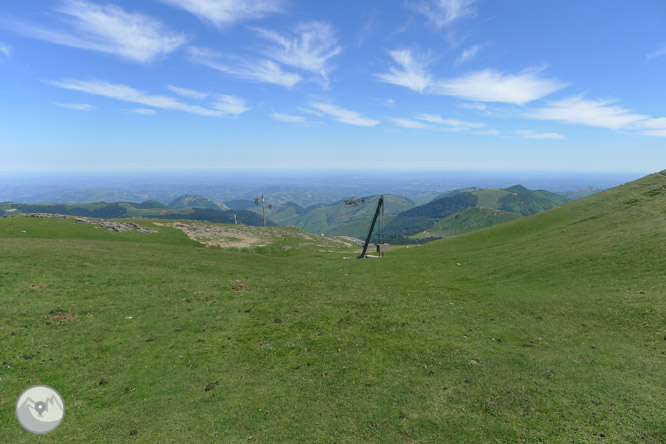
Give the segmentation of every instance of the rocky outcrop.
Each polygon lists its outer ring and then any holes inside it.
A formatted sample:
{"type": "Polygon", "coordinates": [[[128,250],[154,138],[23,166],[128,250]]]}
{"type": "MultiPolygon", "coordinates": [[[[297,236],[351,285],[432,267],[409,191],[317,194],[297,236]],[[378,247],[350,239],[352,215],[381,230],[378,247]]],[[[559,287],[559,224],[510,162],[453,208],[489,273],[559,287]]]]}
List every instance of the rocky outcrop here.
{"type": "MultiPolygon", "coordinates": [[[[113,232],[128,232],[135,231],[147,234],[157,233],[157,230],[149,229],[132,222],[120,222],[94,218],[71,216],[77,222],[91,224],[97,227],[103,228],[113,232]]],[[[32,217],[56,219],[69,219],[67,215],[43,213],[28,213],[22,215],[25,217],[32,217]]]]}

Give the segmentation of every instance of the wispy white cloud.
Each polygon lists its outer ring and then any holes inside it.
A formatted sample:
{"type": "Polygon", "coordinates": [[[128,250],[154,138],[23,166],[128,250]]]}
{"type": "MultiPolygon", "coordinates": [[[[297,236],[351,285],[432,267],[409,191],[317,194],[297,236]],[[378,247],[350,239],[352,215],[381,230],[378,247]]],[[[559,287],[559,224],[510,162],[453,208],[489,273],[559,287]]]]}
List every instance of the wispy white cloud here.
{"type": "Polygon", "coordinates": [[[534,130],[517,130],[513,132],[525,138],[532,139],[566,139],[566,137],[558,133],[554,132],[544,133],[540,133],[534,130]]]}
{"type": "Polygon", "coordinates": [[[356,46],[360,47],[372,36],[376,33],[379,27],[378,15],[377,10],[373,9],[367,16],[363,21],[363,26],[358,34],[356,46]]]}
{"type": "Polygon", "coordinates": [[[6,44],[0,42],[0,55],[4,55],[5,58],[10,58],[12,50],[10,46],[6,44]]]}
{"type": "Polygon", "coordinates": [[[201,92],[185,88],[170,85],[166,87],[173,92],[181,96],[193,99],[203,100],[211,94],[207,92],[201,92]]]}
{"type": "Polygon", "coordinates": [[[136,108],[132,109],[126,109],[123,111],[138,114],[146,116],[152,116],[156,114],[156,111],[152,109],[142,108],[136,108]]]}
{"type": "Polygon", "coordinates": [[[531,69],[525,70],[518,74],[507,74],[489,69],[480,71],[472,72],[456,78],[439,80],[431,86],[431,91],[435,94],[448,95],[479,102],[501,102],[521,105],[544,97],[568,85],[553,79],[547,79],[539,76],[540,69],[531,69]]]}
{"type": "Polygon", "coordinates": [[[410,119],[402,118],[392,118],[393,122],[398,126],[405,128],[414,129],[428,129],[428,126],[419,121],[410,119]]]}
{"type": "Polygon", "coordinates": [[[411,49],[405,49],[388,52],[398,66],[391,67],[389,71],[375,76],[380,81],[406,87],[420,93],[439,95],[448,95],[479,102],[501,102],[521,105],[544,97],[566,86],[566,84],[553,79],[544,78],[539,75],[543,68],[533,68],[524,70],[517,74],[508,74],[489,69],[469,73],[456,78],[444,79],[434,78],[428,71],[428,58],[411,49]]]}
{"type": "Polygon", "coordinates": [[[353,125],[369,127],[373,127],[381,123],[379,120],[372,119],[364,117],[358,112],[347,110],[337,106],[325,103],[311,103],[310,105],[317,110],[331,116],[335,120],[342,123],[353,125]]]}
{"type": "Polygon", "coordinates": [[[319,117],[324,117],[325,115],[325,113],[318,111],[314,109],[304,107],[300,107],[299,110],[300,111],[309,114],[319,117]]]}
{"type": "Polygon", "coordinates": [[[303,70],[318,75],[326,86],[328,85],[328,76],[332,68],[329,64],[329,60],[341,52],[342,48],[337,44],[337,38],[332,26],[328,23],[319,21],[311,21],[295,26],[291,35],[283,35],[271,30],[261,29],[254,29],[258,34],[272,43],[265,51],[267,56],[282,64],[303,70]]]}
{"type": "Polygon", "coordinates": [[[457,105],[457,106],[461,108],[475,110],[482,111],[486,110],[487,106],[485,104],[481,103],[462,103],[457,105]]]}
{"type": "Polygon", "coordinates": [[[219,95],[215,101],[210,105],[217,111],[221,112],[225,115],[230,115],[237,116],[249,110],[250,108],[246,106],[245,101],[238,97],[230,95],[219,95]]]}
{"type": "Polygon", "coordinates": [[[404,128],[417,129],[425,129],[444,132],[471,132],[477,134],[487,134],[487,131],[495,131],[493,130],[479,130],[485,127],[485,123],[463,121],[455,119],[446,119],[439,115],[424,113],[420,113],[415,119],[395,118],[390,119],[397,125],[404,128]]]}
{"type": "Polygon", "coordinates": [[[666,54],[666,42],[662,42],[655,50],[651,52],[646,55],[647,60],[650,60],[654,58],[660,57],[666,54]]]}
{"type": "Polygon", "coordinates": [[[283,11],[284,1],[280,0],[161,0],[162,2],[187,11],[201,20],[213,24],[219,28],[242,21],[262,18],[262,17],[283,11]]]}
{"type": "Polygon", "coordinates": [[[0,26],[22,35],[61,45],[113,54],[136,62],[147,63],[180,47],[187,39],[183,34],[171,32],[159,21],[143,14],[126,11],[117,6],[109,4],[100,5],[83,0],[63,0],[55,10],[62,15],[61,20],[64,24],[61,29],[52,28],[41,25],[18,21],[4,17],[0,18],[0,26]]]}
{"type": "Polygon", "coordinates": [[[436,115],[425,113],[423,113],[418,116],[419,120],[441,125],[445,125],[450,127],[464,129],[468,129],[481,128],[485,126],[485,124],[480,122],[472,122],[462,121],[454,119],[443,119],[440,115],[436,115]]]}
{"type": "Polygon", "coordinates": [[[456,64],[460,65],[473,59],[485,46],[477,44],[465,49],[464,49],[460,55],[456,60],[456,64]]]}
{"type": "Polygon", "coordinates": [[[388,73],[377,74],[376,78],[383,82],[406,87],[417,92],[422,93],[431,83],[431,76],[427,71],[428,61],[428,57],[415,51],[408,49],[391,51],[388,53],[399,66],[390,68],[388,73]]]}
{"type": "Polygon", "coordinates": [[[542,120],[552,120],[564,123],[603,128],[636,132],[646,135],[662,137],[666,136],[666,118],[653,118],[646,115],[634,113],[627,109],[614,104],[615,100],[608,99],[602,100],[586,99],[579,95],[549,103],[545,106],[526,112],[525,117],[542,120]]]}
{"type": "Polygon", "coordinates": [[[408,3],[408,6],[416,12],[424,15],[428,20],[436,29],[440,30],[444,27],[449,25],[458,20],[465,17],[472,17],[476,15],[476,0],[425,0],[416,2],[408,3]]]}
{"type": "Polygon", "coordinates": [[[474,134],[483,135],[497,135],[501,134],[496,130],[491,129],[487,130],[479,130],[473,131],[474,134]]]}
{"type": "Polygon", "coordinates": [[[612,105],[613,100],[588,100],[579,95],[549,103],[547,106],[535,109],[527,114],[530,117],[536,119],[559,121],[565,123],[575,124],[613,129],[626,129],[648,119],[646,116],[632,113],[628,110],[618,106],[612,105]]]}
{"type": "Polygon", "coordinates": [[[210,108],[183,103],[172,97],[146,94],[129,86],[97,80],[63,80],[47,82],[53,85],[62,88],[110,98],[121,101],[139,104],[160,109],[181,111],[204,116],[221,117],[236,116],[248,110],[242,99],[231,96],[219,96],[210,108]]]}
{"type": "Polygon", "coordinates": [[[305,122],[305,117],[296,115],[293,115],[281,113],[271,113],[270,116],[275,120],[281,121],[284,122],[297,123],[301,123],[305,122]]]}
{"type": "Polygon", "coordinates": [[[254,59],[236,58],[232,61],[224,62],[220,61],[221,55],[214,51],[205,48],[191,47],[188,51],[193,61],[238,78],[250,81],[275,84],[283,86],[287,88],[291,88],[302,80],[299,74],[290,72],[286,72],[276,63],[270,60],[262,59],[254,59]]]}
{"type": "Polygon", "coordinates": [[[646,130],[648,131],[643,131],[642,134],[651,136],[660,137],[666,137],[666,130],[646,130]]]}
{"type": "Polygon", "coordinates": [[[52,104],[60,107],[81,111],[90,111],[95,107],[89,104],[73,103],[51,102],[50,103],[52,104]]]}

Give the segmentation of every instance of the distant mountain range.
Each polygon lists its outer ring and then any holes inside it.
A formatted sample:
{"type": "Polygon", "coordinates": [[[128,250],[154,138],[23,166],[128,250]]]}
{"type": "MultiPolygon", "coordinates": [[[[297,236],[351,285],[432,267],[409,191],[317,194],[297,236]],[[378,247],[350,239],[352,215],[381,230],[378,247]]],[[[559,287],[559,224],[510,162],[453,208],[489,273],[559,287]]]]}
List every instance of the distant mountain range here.
{"type": "Polygon", "coordinates": [[[224,204],[216,202],[199,195],[193,194],[186,194],[178,197],[168,204],[169,208],[177,209],[190,208],[205,208],[223,211],[230,209],[229,207],[224,204]]]}
{"type": "MultiPolygon", "coordinates": [[[[408,198],[385,194],[384,211],[384,235],[388,243],[416,243],[454,235],[494,225],[549,209],[569,201],[568,197],[542,190],[530,190],[520,185],[516,185],[505,189],[493,188],[484,189],[471,187],[455,190],[439,195],[429,202],[418,206],[408,198]]],[[[308,232],[332,235],[341,235],[365,238],[378,200],[378,196],[366,196],[362,205],[347,205],[344,200],[329,204],[316,205],[304,208],[292,202],[275,209],[267,215],[278,225],[287,225],[296,227],[308,232]]],[[[233,206],[258,211],[252,202],[234,201],[233,206]]]]}
{"type": "MultiPolygon", "coordinates": [[[[229,210],[227,206],[210,200],[198,195],[183,195],[171,202],[168,206],[153,200],[141,203],[123,202],[110,203],[102,202],[83,204],[23,204],[10,202],[0,203],[0,216],[7,216],[23,213],[46,213],[101,218],[143,218],[176,219],[207,221],[221,223],[240,223],[253,226],[263,226],[263,218],[255,212],[243,210],[229,210]]],[[[267,221],[267,225],[272,226],[276,225],[271,221],[267,221]]]]}
{"type": "Polygon", "coordinates": [[[559,193],[560,194],[569,199],[573,200],[589,196],[597,193],[603,191],[603,189],[595,186],[589,186],[585,187],[582,187],[575,190],[559,193]]]}
{"type": "MultiPolygon", "coordinates": [[[[349,205],[343,200],[330,204],[315,205],[303,208],[292,202],[274,210],[269,214],[271,219],[279,225],[287,225],[296,227],[311,233],[334,235],[342,235],[362,238],[367,234],[369,223],[375,211],[379,196],[369,196],[365,198],[364,203],[360,203],[362,199],[356,199],[357,205],[349,205]]],[[[386,221],[392,219],[396,214],[414,207],[414,202],[404,197],[389,195],[384,195],[386,221]]]]}
{"type": "MultiPolygon", "coordinates": [[[[390,194],[384,195],[383,234],[388,243],[420,243],[488,227],[540,212],[562,204],[574,198],[583,197],[601,191],[593,186],[559,194],[543,190],[530,190],[520,184],[505,189],[468,187],[437,195],[432,201],[419,205],[407,198],[390,194]]],[[[34,204],[0,203],[0,215],[41,212],[103,218],[129,218],[134,217],[195,220],[234,224],[234,217],[237,222],[255,226],[263,226],[262,207],[250,199],[236,199],[221,203],[196,194],[186,194],[176,198],[166,205],[154,200],[137,203],[125,202],[109,203],[103,202],[84,204],[34,204]]],[[[378,201],[378,195],[361,198],[340,200],[333,203],[313,205],[304,207],[292,202],[266,209],[267,225],[292,226],[311,233],[365,238],[378,201]]]]}

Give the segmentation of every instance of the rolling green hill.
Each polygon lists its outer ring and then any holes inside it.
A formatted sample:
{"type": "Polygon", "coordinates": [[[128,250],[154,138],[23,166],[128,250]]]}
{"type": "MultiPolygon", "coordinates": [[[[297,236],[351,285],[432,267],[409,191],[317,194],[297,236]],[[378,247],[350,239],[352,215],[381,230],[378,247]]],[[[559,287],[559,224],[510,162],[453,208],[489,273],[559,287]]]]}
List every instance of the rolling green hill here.
{"type": "MultiPolygon", "coordinates": [[[[101,218],[144,218],[179,219],[225,223],[234,223],[234,215],[239,223],[255,226],[263,226],[263,218],[255,212],[244,210],[224,210],[200,207],[188,207],[176,209],[170,208],[154,201],[148,201],[140,204],[127,202],[113,203],[107,203],[103,202],[86,204],[23,204],[8,202],[0,203],[0,216],[9,216],[24,213],[40,213],[57,214],[101,218]]],[[[276,225],[268,219],[266,225],[271,226],[276,225]]]]}
{"type": "MultiPolygon", "coordinates": [[[[270,219],[280,225],[287,225],[296,227],[311,233],[335,234],[361,238],[365,238],[378,201],[378,196],[365,197],[365,203],[357,206],[345,204],[343,200],[332,204],[320,205],[303,208],[292,202],[270,213],[270,219]]],[[[399,196],[385,195],[384,214],[390,216],[414,207],[414,203],[409,199],[399,196]]]]}
{"type": "Polygon", "coordinates": [[[252,211],[258,208],[261,212],[261,208],[257,206],[253,200],[243,199],[237,199],[225,202],[224,201],[224,205],[233,210],[247,210],[252,211]]]}
{"type": "Polygon", "coordinates": [[[542,190],[531,191],[520,185],[515,186],[505,189],[510,193],[498,199],[497,198],[498,209],[505,211],[516,213],[526,216],[546,210],[562,204],[570,200],[565,197],[557,194],[542,190]]]}
{"type": "Polygon", "coordinates": [[[430,202],[399,214],[390,222],[386,223],[386,238],[392,243],[414,243],[414,239],[427,240],[449,236],[487,227],[514,219],[509,213],[526,216],[560,205],[568,201],[566,197],[543,190],[532,191],[520,185],[504,189],[490,188],[486,189],[468,188],[449,192],[430,202]],[[457,215],[472,208],[483,208],[483,211],[468,212],[463,215],[457,215]],[[444,226],[439,223],[448,218],[444,226]]]}
{"type": "Polygon", "coordinates": [[[40,437],[39,442],[293,442],[326,443],[440,442],[665,443],[663,407],[666,403],[666,280],[666,171],[534,215],[418,247],[402,248],[376,260],[341,260],[352,254],[341,247],[295,246],[287,256],[190,245],[176,229],[161,232],[163,240],[123,239],[124,235],[66,222],[15,217],[0,219],[0,339],[0,442],[36,442],[14,419],[14,402],[26,386],[48,383],[63,395],[68,413],[58,430],[40,437]]]}
{"type": "Polygon", "coordinates": [[[180,196],[168,204],[168,207],[175,209],[192,208],[205,208],[223,211],[230,209],[224,204],[211,201],[211,200],[199,195],[188,194],[180,196]]]}
{"type": "Polygon", "coordinates": [[[387,236],[399,235],[406,236],[420,232],[432,226],[439,220],[469,208],[477,206],[478,198],[474,193],[467,192],[453,195],[448,197],[441,198],[420,206],[415,207],[409,210],[399,213],[391,222],[386,224],[385,232],[387,236]]]}
{"type": "Polygon", "coordinates": [[[485,228],[513,220],[520,218],[519,214],[493,209],[481,207],[474,207],[451,215],[441,220],[426,230],[422,232],[412,236],[412,238],[418,239],[434,237],[443,238],[461,234],[485,228]]]}
{"type": "Polygon", "coordinates": [[[578,199],[584,197],[595,194],[602,191],[602,189],[594,186],[588,186],[586,187],[578,188],[578,189],[561,193],[560,194],[569,199],[572,200],[578,199]]]}

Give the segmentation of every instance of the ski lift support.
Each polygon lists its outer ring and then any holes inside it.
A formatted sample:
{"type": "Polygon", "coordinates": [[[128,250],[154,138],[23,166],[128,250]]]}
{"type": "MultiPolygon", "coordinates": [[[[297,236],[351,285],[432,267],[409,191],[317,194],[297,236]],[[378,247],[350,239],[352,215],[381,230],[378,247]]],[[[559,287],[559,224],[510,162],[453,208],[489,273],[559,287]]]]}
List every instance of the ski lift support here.
{"type": "MultiPolygon", "coordinates": [[[[378,200],[376,210],[373,218],[371,224],[367,237],[364,244],[362,252],[357,258],[366,258],[367,251],[372,235],[375,225],[380,214],[381,209],[383,214],[384,198],[385,196],[381,195],[378,200]]],[[[383,238],[380,242],[383,243],[383,238]]]]}

